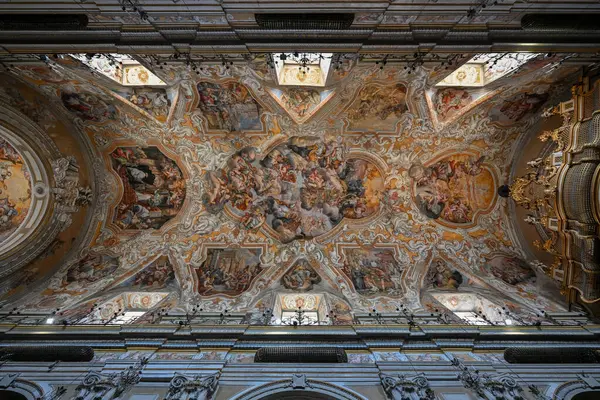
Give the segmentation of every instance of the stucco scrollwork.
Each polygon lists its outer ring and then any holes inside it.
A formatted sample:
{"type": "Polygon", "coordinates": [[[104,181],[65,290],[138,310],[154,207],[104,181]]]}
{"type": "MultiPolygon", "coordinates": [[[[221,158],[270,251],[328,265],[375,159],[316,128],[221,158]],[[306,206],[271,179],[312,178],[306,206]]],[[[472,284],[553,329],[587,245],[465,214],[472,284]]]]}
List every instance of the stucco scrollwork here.
{"type": "Polygon", "coordinates": [[[399,375],[396,377],[382,373],[380,373],[380,377],[382,385],[389,399],[395,400],[416,399],[432,400],[436,398],[433,390],[429,387],[429,383],[427,379],[422,373],[412,377],[408,377],[404,375],[399,375]]]}
{"type": "Polygon", "coordinates": [[[148,361],[143,358],[141,361],[119,373],[102,374],[92,371],[88,373],[81,384],[76,388],[77,392],[75,400],[89,400],[101,398],[104,399],[117,399],[123,394],[140,381],[141,377],[141,371],[148,361]]]}
{"type": "Polygon", "coordinates": [[[209,375],[199,375],[191,377],[182,374],[176,373],[170,383],[169,390],[166,397],[166,400],[186,400],[190,399],[201,400],[205,400],[210,399],[212,395],[216,390],[218,384],[218,380],[220,376],[220,372],[209,375]]]}
{"type": "Polygon", "coordinates": [[[59,213],[59,220],[61,224],[60,232],[71,225],[71,218],[69,214],[79,211],[79,208],[91,204],[93,200],[93,194],[91,188],[79,186],[79,167],[76,160],[73,156],[66,156],[51,161],[52,168],[54,175],[55,185],[52,189],[59,213]]]}

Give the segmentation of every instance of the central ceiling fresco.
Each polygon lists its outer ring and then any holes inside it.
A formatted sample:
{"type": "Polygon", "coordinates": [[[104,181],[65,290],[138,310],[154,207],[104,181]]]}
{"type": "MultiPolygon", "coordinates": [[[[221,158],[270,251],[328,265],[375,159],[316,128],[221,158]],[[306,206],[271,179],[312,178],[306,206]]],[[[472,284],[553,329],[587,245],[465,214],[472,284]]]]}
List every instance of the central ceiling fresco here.
{"type": "Polygon", "coordinates": [[[343,145],[334,139],[295,136],[267,151],[262,159],[257,159],[258,148],[247,147],[237,152],[228,160],[226,170],[208,171],[207,191],[204,196],[206,208],[213,213],[219,213],[227,204],[234,215],[239,215],[242,225],[247,229],[257,229],[263,227],[266,232],[283,243],[287,243],[297,239],[310,239],[326,234],[345,219],[359,221],[378,213],[384,185],[381,171],[370,161],[368,156],[360,153],[346,154],[343,145]]]}
{"type": "MultiPolygon", "coordinates": [[[[49,118],[67,118],[87,141],[95,157],[87,160],[98,184],[92,224],[84,234],[85,244],[51,266],[39,260],[14,281],[9,294],[22,293],[33,281],[37,290],[19,301],[25,309],[64,309],[111,301],[120,294],[133,293],[149,306],[186,310],[200,303],[204,310],[262,313],[265,308],[284,310],[288,294],[304,304],[310,300],[336,312],[341,322],[347,322],[351,311],[392,311],[401,306],[414,310],[460,309],[460,301],[472,303],[474,293],[498,306],[533,314],[539,309],[562,309],[553,294],[540,289],[548,286],[540,265],[521,248],[512,223],[509,201],[498,196],[498,188],[509,183],[513,157],[521,139],[536,123],[543,107],[549,105],[568,85],[572,68],[555,66],[551,58],[538,56],[513,74],[483,88],[435,87],[449,73],[440,66],[420,67],[413,71],[394,65],[384,68],[351,60],[330,71],[324,88],[278,86],[275,74],[263,63],[207,66],[197,73],[173,64],[156,73],[168,86],[152,88],[117,87],[74,59],[62,58],[50,65],[18,65],[14,71],[23,92],[36,90],[49,99],[51,116],[45,116],[26,100],[12,106],[37,115],[40,126],[49,118]]],[[[0,224],[15,224],[27,210],[26,190],[15,200],[0,193],[0,209],[15,207],[0,216],[0,224]]],[[[0,148],[0,170],[25,179],[27,169],[5,143],[0,148]]]]}

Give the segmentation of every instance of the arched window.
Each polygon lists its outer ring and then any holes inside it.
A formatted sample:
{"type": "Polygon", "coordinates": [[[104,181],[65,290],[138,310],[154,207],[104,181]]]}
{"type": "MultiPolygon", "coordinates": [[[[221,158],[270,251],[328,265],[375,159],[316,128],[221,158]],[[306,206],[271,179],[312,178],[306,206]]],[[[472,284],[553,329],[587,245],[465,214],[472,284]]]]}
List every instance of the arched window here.
{"type": "Polygon", "coordinates": [[[595,400],[600,398],[600,390],[595,390],[593,391],[588,391],[576,394],[577,395],[573,396],[571,400],[595,400]]]}
{"type": "Polygon", "coordinates": [[[270,395],[261,399],[262,400],[336,400],[335,398],[324,394],[319,393],[315,393],[304,391],[290,391],[288,392],[283,392],[270,395]]]}
{"type": "Polygon", "coordinates": [[[291,378],[272,382],[249,389],[238,395],[234,400],[367,400],[366,398],[351,390],[331,383],[307,378],[306,375],[296,374],[291,378]]]}
{"type": "Polygon", "coordinates": [[[27,397],[22,394],[9,390],[0,390],[0,399],[5,400],[28,400],[27,397]]]}

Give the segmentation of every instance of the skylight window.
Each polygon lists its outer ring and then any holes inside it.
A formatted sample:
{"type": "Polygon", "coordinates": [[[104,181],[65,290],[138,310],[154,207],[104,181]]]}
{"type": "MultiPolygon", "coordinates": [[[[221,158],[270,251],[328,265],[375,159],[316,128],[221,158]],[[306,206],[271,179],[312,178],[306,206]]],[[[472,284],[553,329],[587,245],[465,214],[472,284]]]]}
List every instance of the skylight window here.
{"type": "Polygon", "coordinates": [[[482,87],[490,83],[515,71],[531,59],[537,57],[540,53],[486,53],[484,54],[478,54],[473,57],[466,63],[457,69],[436,85],[437,86],[482,87]]]}
{"type": "Polygon", "coordinates": [[[167,84],[141,64],[127,55],[119,54],[71,54],[71,56],[79,60],[95,71],[99,72],[116,82],[124,86],[163,86],[167,84]]]}
{"type": "Polygon", "coordinates": [[[325,86],[327,77],[331,63],[332,53],[303,53],[296,52],[292,53],[286,53],[272,54],[279,85],[308,86],[314,86],[321,87],[325,86]]]}

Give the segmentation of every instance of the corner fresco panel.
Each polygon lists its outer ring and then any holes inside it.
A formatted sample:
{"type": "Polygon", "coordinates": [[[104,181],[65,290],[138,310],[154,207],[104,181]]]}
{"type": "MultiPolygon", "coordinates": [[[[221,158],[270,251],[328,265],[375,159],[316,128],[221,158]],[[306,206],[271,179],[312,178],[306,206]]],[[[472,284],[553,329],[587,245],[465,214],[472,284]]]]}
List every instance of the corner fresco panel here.
{"type": "Polygon", "coordinates": [[[262,125],[260,119],[262,108],[258,102],[253,98],[247,86],[237,82],[218,83],[206,82],[199,82],[197,85],[199,100],[198,107],[202,112],[207,121],[208,129],[213,130],[231,131],[262,130],[262,125]]]}
{"type": "Polygon", "coordinates": [[[96,95],[78,92],[62,92],[60,97],[65,108],[78,117],[85,121],[101,123],[111,120],[116,120],[118,113],[116,107],[113,105],[108,103],[96,95]]]}
{"type": "Polygon", "coordinates": [[[342,269],[345,274],[352,282],[356,291],[361,295],[370,296],[382,295],[397,296],[402,294],[402,288],[401,284],[403,268],[398,263],[395,259],[393,251],[388,249],[347,249],[345,252],[345,262],[342,269]]]}
{"type": "Polygon", "coordinates": [[[527,262],[518,257],[509,255],[496,255],[486,264],[486,268],[488,268],[492,275],[509,285],[513,286],[525,283],[529,283],[535,280],[536,276],[535,272],[527,262]]]}
{"type": "Polygon", "coordinates": [[[234,296],[242,293],[247,290],[261,271],[261,264],[260,259],[261,251],[256,249],[208,249],[206,259],[196,271],[198,282],[197,290],[200,295],[206,296],[218,294],[222,294],[234,296]]]}
{"type": "Polygon", "coordinates": [[[153,262],[122,283],[120,285],[124,287],[139,288],[162,289],[175,281],[175,272],[171,263],[167,257],[163,256],[153,262]]]}
{"type": "Polygon", "coordinates": [[[371,83],[362,88],[355,99],[346,112],[346,116],[349,122],[349,131],[394,131],[400,117],[408,111],[407,100],[407,87],[403,84],[399,83],[395,84],[385,84],[371,83]]]}

